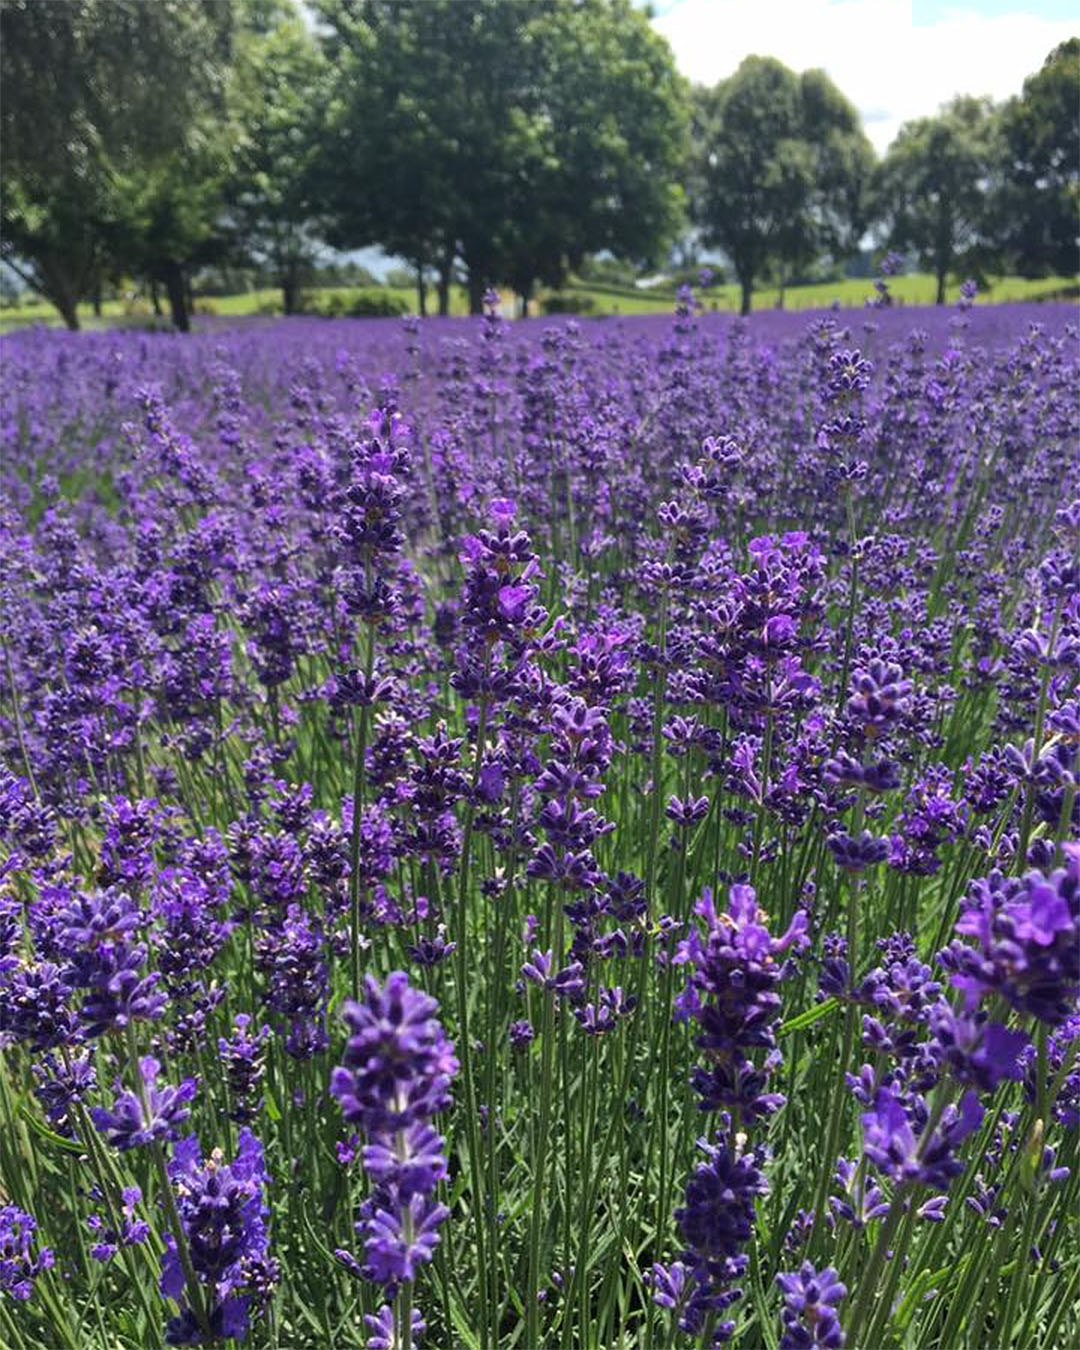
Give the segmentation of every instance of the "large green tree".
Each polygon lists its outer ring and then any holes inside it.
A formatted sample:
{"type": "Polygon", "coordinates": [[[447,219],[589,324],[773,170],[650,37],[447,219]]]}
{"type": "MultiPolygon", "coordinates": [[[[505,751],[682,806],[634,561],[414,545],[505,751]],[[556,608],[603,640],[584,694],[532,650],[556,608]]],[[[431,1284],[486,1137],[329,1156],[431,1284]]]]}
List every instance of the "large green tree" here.
{"type": "Polygon", "coordinates": [[[559,285],[586,254],[605,250],[634,263],[654,262],[673,236],[682,217],[683,193],[680,184],[688,148],[688,90],[674,68],[669,48],[650,27],[646,15],[623,0],[583,0],[579,3],[559,3],[539,11],[522,38],[534,68],[533,77],[521,92],[512,144],[515,167],[506,206],[507,226],[501,237],[501,277],[512,284],[526,305],[537,281],[559,285]]]}
{"type": "Polygon", "coordinates": [[[291,314],[298,308],[301,284],[310,267],[319,236],[321,212],[315,170],[325,114],[325,64],[319,49],[293,0],[242,0],[231,93],[235,139],[226,191],[227,217],[235,247],[273,274],[282,291],[284,313],[291,314]]]}
{"type": "Polygon", "coordinates": [[[963,96],[946,105],[938,116],[919,119],[903,124],[880,167],[879,204],[891,246],[916,253],[921,265],[936,277],[936,303],[944,304],[947,278],[960,270],[983,271],[989,259],[987,202],[993,166],[996,128],[993,105],[986,99],[963,96]]]}
{"type": "Polygon", "coordinates": [[[419,266],[432,261],[445,281],[455,255],[467,266],[471,310],[479,310],[485,286],[507,280],[527,299],[537,281],[558,282],[586,252],[606,249],[640,259],[656,254],[675,224],[680,203],[676,183],[685,125],[684,92],[668,48],[628,0],[534,0],[527,5],[495,0],[315,0],[328,62],[338,74],[324,148],[325,198],[333,207],[334,242],[346,247],[375,241],[419,266]]]}
{"type": "Polygon", "coordinates": [[[740,283],[742,313],[749,312],[755,281],[770,272],[783,281],[823,254],[841,258],[854,250],[866,225],[874,159],[856,110],[822,71],[807,71],[801,77],[773,58],[747,57],[732,76],[713,88],[694,91],[694,163],[692,191],[694,215],[706,243],[724,249],[740,283]]]}
{"type": "MultiPolygon", "coordinates": [[[[482,123],[480,101],[466,79],[470,59],[479,60],[480,48],[470,47],[474,24],[478,42],[490,41],[492,26],[507,19],[507,6],[484,5],[479,15],[473,4],[434,0],[418,4],[379,0],[312,0],[327,65],[333,73],[322,152],[315,164],[318,196],[327,213],[327,240],[342,249],[376,243],[412,263],[422,278],[424,265],[435,264],[440,272],[440,311],[448,312],[451,268],[458,249],[457,228],[469,193],[481,193],[498,170],[493,154],[498,142],[492,128],[482,123]],[[480,166],[469,165],[467,149],[484,146],[491,152],[480,166]]],[[[497,70],[487,71],[488,101],[496,104],[497,70]]]]}
{"type": "Polygon", "coordinates": [[[1072,275],[1079,269],[1078,238],[1080,231],[1080,38],[1072,38],[1051,51],[1042,68],[1025,81],[1022,94],[1009,100],[1001,110],[998,143],[999,183],[991,198],[991,229],[1005,268],[1025,276],[1072,275]]]}
{"type": "MultiPolygon", "coordinates": [[[[4,177],[0,231],[4,258],[37,290],[56,305],[69,327],[78,327],[77,304],[119,249],[129,254],[146,242],[146,228],[155,224],[172,247],[183,234],[190,255],[192,237],[204,234],[191,226],[197,202],[205,200],[205,154],[212,109],[222,101],[232,28],[230,0],[66,0],[58,4],[33,0],[0,0],[0,116],[4,177]]],[[[182,284],[164,263],[156,269],[174,299],[182,298],[182,284]]]]}

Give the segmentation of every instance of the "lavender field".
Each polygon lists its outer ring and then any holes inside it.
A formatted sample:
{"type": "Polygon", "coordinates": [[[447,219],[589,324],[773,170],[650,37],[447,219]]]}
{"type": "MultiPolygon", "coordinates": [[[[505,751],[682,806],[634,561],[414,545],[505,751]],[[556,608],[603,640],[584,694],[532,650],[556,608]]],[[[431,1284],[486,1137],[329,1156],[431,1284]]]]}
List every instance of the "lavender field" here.
{"type": "Polygon", "coordinates": [[[671,1350],[727,1344],[743,1350],[1062,1350],[1080,1343],[1080,432],[1077,309],[1061,305],[705,316],[686,292],[674,317],[600,321],[255,321],[191,334],[26,332],[0,340],[0,1045],[0,1343],[18,1350],[142,1350],[167,1344],[310,1350],[671,1350]]]}

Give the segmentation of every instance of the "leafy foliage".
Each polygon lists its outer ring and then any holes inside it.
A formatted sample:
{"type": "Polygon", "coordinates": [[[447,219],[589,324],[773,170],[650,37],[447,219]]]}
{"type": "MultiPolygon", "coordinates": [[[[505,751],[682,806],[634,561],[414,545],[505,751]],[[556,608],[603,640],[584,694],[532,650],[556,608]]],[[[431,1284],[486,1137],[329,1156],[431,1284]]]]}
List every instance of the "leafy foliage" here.
{"type": "Polygon", "coordinates": [[[939,116],[906,123],[899,132],[881,168],[879,183],[881,209],[887,224],[889,242],[897,249],[914,251],[921,264],[937,277],[937,303],[943,303],[946,279],[960,267],[978,272],[989,255],[990,225],[986,197],[994,164],[994,125],[992,105],[985,99],[961,97],[949,104],[939,116]]]}
{"type": "Polygon", "coordinates": [[[0,72],[5,90],[0,118],[4,147],[3,244],[5,258],[24,269],[34,287],[55,302],[71,328],[77,326],[75,306],[97,274],[120,251],[128,261],[137,243],[141,261],[190,252],[209,232],[216,196],[217,157],[208,151],[210,113],[223,102],[234,14],[229,0],[71,0],[62,4],[39,4],[29,0],[5,0],[0,9],[0,72]]]}
{"type": "Polygon", "coordinates": [[[747,57],[729,80],[695,92],[695,217],[707,242],[724,249],[742,286],[744,313],[748,311],[753,283],[772,268],[790,274],[824,252],[838,257],[854,251],[869,218],[868,194],[874,157],[855,110],[822,71],[807,71],[800,77],[772,58],[747,57]]]}
{"type": "Polygon", "coordinates": [[[445,275],[455,254],[466,262],[474,311],[487,284],[503,278],[528,297],[536,283],[558,284],[587,253],[605,249],[639,259],[654,257],[677,225],[680,195],[674,181],[683,148],[683,90],[667,48],[628,0],[544,0],[524,7],[491,0],[356,0],[318,0],[327,60],[336,73],[321,180],[332,209],[331,240],[344,246],[376,241],[418,264],[436,262],[445,275]]]}
{"type": "Polygon", "coordinates": [[[1027,79],[1021,95],[1007,101],[1000,114],[1001,181],[990,205],[994,216],[994,236],[1006,266],[1025,276],[1037,277],[1055,273],[1072,274],[1078,269],[1080,221],[1080,38],[1072,38],[1049,54],[1041,70],[1027,79]]]}

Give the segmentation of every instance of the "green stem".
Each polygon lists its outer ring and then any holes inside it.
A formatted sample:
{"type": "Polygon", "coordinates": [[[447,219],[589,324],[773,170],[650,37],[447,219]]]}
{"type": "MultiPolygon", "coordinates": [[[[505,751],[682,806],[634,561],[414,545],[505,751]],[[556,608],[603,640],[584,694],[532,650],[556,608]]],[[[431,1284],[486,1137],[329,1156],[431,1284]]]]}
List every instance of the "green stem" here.
{"type": "Polygon", "coordinates": [[[910,1200],[896,1247],[896,1252],[891,1263],[884,1291],[880,1300],[877,1312],[868,1329],[866,1342],[870,1346],[885,1345],[884,1335],[885,1325],[891,1313],[898,1285],[904,1269],[903,1259],[917,1215],[917,1206],[910,1200]]]}
{"type": "MultiPolygon", "coordinates": [[[[185,1279],[189,1301],[199,1327],[208,1341],[215,1339],[211,1331],[201,1284],[195,1271],[171,1181],[168,1174],[164,1149],[160,1141],[154,1140],[150,1149],[167,1218],[185,1279]]],[[[140,1067],[133,1023],[129,1021],[126,1028],[126,1040],[130,1067],[142,1107],[144,1120],[150,1121],[152,1114],[147,1085],[140,1067]]]]}
{"type": "Polygon", "coordinates": [[[480,703],[472,774],[463,835],[460,878],[455,917],[456,1004],[459,1032],[459,1051],[465,1090],[466,1132],[472,1190],[472,1210],[478,1263],[478,1280],[482,1345],[487,1345],[490,1329],[487,1285],[489,1277],[486,1248],[486,1218],[484,1211],[482,1156],[479,1134],[476,1082],[469,1026],[468,988],[470,977],[468,947],[468,908],[471,849],[475,809],[475,795],[482,763],[488,716],[488,704],[485,697],[480,703]]]}
{"type": "Polygon", "coordinates": [[[846,1010],[843,1035],[842,1049],[832,1093],[832,1102],[826,1134],[826,1147],[816,1193],[811,1231],[807,1246],[812,1253],[816,1250],[816,1242],[825,1229],[825,1213],[828,1200],[829,1186],[836,1160],[840,1137],[841,1125],[846,1099],[844,1078],[854,1042],[857,1013],[856,1004],[849,1003],[846,1010]]]}
{"type": "Polygon", "coordinates": [[[40,801],[40,794],[33,771],[24,736],[24,731],[19,698],[9,649],[6,642],[0,637],[0,647],[3,651],[7,676],[12,700],[14,724],[20,753],[29,783],[36,799],[40,801]]]}
{"type": "MultiPolygon", "coordinates": [[[[858,1296],[847,1333],[848,1343],[854,1350],[859,1350],[862,1326],[866,1316],[870,1311],[879,1292],[878,1283],[891,1241],[903,1212],[903,1192],[898,1190],[893,1199],[874,1248],[868,1269],[860,1275],[858,1296]]],[[[865,1344],[865,1350],[873,1350],[873,1342],[868,1339],[865,1344]]]]}
{"type": "MultiPolygon", "coordinates": [[[[526,1328],[525,1345],[540,1347],[538,1287],[542,1255],[541,1228],[544,1215],[543,1206],[551,1115],[554,1045],[555,994],[545,989],[541,1029],[542,1051],[539,1115],[529,1231],[529,1262],[526,1292],[526,1328]]],[[[556,925],[556,960],[561,955],[563,907],[558,906],[556,925]]]]}
{"type": "MultiPolygon", "coordinates": [[[[1016,861],[1016,871],[1019,876],[1027,865],[1026,858],[1033,817],[1035,793],[1034,774],[1042,749],[1043,730],[1047,708],[1052,667],[1048,665],[1042,676],[1032,741],[1031,776],[1027,784],[1016,861]]],[[[1062,608],[1062,603],[1059,599],[1051,628],[1049,647],[1052,652],[1056,644],[1062,608]]]]}
{"type": "MultiPolygon", "coordinates": [[[[113,1231],[119,1233],[123,1231],[123,1223],[115,1197],[123,1188],[123,1184],[116,1175],[110,1158],[98,1139],[85,1107],[79,1102],[76,1106],[81,1139],[85,1142],[113,1231]]],[[[134,1262],[134,1254],[131,1247],[121,1244],[120,1251],[132,1288],[136,1290],[150,1327],[158,1321],[159,1311],[154,1308],[147,1294],[145,1281],[140,1278],[134,1262]]],[[[70,1073],[70,1062],[65,1049],[62,1053],[70,1073]]]]}
{"type": "Polygon", "coordinates": [[[838,688],[838,708],[842,709],[846,698],[854,640],[854,620],[857,607],[859,570],[858,545],[851,488],[845,489],[845,504],[851,550],[851,569],[844,651],[840,682],[838,688]]]}
{"type": "Polygon", "coordinates": [[[349,890],[350,920],[351,989],[353,999],[359,998],[361,957],[360,910],[360,877],[359,860],[367,741],[370,707],[367,698],[374,662],[374,625],[368,623],[365,663],[365,701],[361,707],[358,720],[357,747],[354,768],[349,890]]]}

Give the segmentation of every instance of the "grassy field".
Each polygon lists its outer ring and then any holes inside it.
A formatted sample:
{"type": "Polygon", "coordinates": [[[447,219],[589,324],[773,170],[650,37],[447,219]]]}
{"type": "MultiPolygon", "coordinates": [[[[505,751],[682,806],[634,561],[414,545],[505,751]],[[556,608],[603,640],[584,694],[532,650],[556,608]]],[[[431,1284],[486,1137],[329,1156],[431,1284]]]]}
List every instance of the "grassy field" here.
{"type": "MultiPolygon", "coordinates": [[[[582,310],[594,315],[626,315],[670,312],[674,303],[674,292],[666,289],[645,291],[574,281],[562,294],[582,298],[582,310]]],[[[872,282],[865,279],[847,279],[788,288],[782,304],[789,310],[827,308],[837,302],[841,307],[862,307],[873,292],[872,282]]],[[[1009,276],[998,278],[979,297],[980,303],[1058,298],[1080,294],[1079,278],[1054,277],[1037,280],[1009,276]]],[[[196,298],[197,313],[231,318],[280,313],[280,292],[267,289],[220,297],[196,298]]],[[[144,297],[134,303],[117,300],[105,301],[101,318],[97,319],[89,305],[80,306],[80,320],[85,327],[147,324],[153,319],[149,302],[144,297]]],[[[0,332],[35,323],[60,324],[59,314],[48,302],[35,298],[17,306],[0,307],[0,332]]],[[[934,303],[935,282],[930,274],[912,274],[893,278],[889,286],[896,301],[910,306],[934,303]]],[[[703,296],[707,310],[737,312],[740,292],[736,284],[711,287],[703,296]]],[[[325,308],[336,296],[345,308],[366,288],[328,287],[307,293],[313,308],[325,308]]],[[[779,290],[766,287],[754,293],[754,309],[776,308],[779,290]]],[[[451,312],[456,315],[467,314],[467,297],[464,287],[454,286],[451,296],[451,312]]],[[[378,291],[401,299],[415,312],[416,290],[387,287],[378,291]]],[[[959,284],[952,284],[947,292],[950,302],[958,298],[959,284]]],[[[508,292],[503,294],[509,311],[512,299],[508,292]]],[[[547,293],[540,295],[541,309],[547,293]]]]}
{"type": "MultiPolygon", "coordinates": [[[[867,279],[845,279],[840,281],[790,287],[784,292],[784,307],[791,310],[827,308],[837,302],[843,307],[862,307],[873,292],[873,282],[867,279]]],[[[670,309],[674,300],[671,292],[615,292],[615,288],[593,288],[581,283],[572,287],[575,293],[592,296],[596,313],[651,313],[670,309]]],[[[979,295],[981,302],[1035,300],[1057,295],[1071,287],[1077,288],[1077,279],[1056,277],[1034,280],[1008,276],[996,279],[990,288],[979,295]]],[[[908,305],[928,305],[934,302],[936,284],[931,274],[912,274],[893,278],[889,289],[896,301],[908,305]]],[[[711,287],[702,297],[708,309],[737,312],[741,295],[736,284],[711,287]]],[[[754,309],[773,309],[778,304],[779,290],[765,287],[754,293],[754,309]]],[[[959,282],[948,287],[948,301],[955,301],[959,296],[959,282]]]]}

